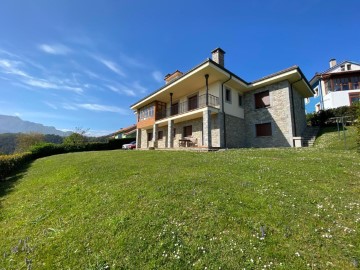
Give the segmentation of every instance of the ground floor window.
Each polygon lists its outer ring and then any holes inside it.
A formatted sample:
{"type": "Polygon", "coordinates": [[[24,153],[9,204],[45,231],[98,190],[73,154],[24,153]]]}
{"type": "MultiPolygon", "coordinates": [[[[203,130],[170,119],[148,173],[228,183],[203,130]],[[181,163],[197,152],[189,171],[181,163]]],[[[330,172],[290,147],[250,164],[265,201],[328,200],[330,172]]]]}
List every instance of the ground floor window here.
{"type": "Polygon", "coordinates": [[[272,136],[272,132],[271,123],[261,123],[263,124],[258,124],[254,125],[256,126],[256,135],[257,137],[268,136],[272,136]]]}
{"type": "Polygon", "coordinates": [[[158,131],[158,140],[162,140],[163,138],[163,131],[158,131]]]}
{"type": "Polygon", "coordinates": [[[189,126],[185,126],[183,129],[183,135],[184,137],[188,137],[192,136],[192,127],[190,124],[189,126]]]}
{"type": "Polygon", "coordinates": [[[153,137],[153,133],[151,132],[150,131],[147,135],[147,137],[148,141],[152,141],[153,137]]]}

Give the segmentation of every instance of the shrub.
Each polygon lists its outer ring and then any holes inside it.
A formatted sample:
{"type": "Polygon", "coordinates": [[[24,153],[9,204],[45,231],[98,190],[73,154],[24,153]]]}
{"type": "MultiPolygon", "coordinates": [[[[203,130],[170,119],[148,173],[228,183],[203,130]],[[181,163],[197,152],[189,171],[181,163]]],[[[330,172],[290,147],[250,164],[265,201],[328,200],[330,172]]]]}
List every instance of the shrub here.
{"type": "Polygon", "coordinates": [[[33,158],[32,157],[31,153],[23,153],[21,154],[5,155],[1,155],[0,158],[0,180],[3,180],[10,175],[15,171],[19,169],[29,161],[33,158]]]}

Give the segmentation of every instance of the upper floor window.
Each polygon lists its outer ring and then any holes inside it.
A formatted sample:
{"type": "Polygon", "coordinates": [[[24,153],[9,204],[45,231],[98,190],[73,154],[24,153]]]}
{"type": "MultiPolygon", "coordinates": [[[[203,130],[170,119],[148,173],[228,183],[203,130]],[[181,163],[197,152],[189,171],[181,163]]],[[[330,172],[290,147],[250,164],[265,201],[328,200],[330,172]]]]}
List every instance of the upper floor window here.
{"type": "Polygon", "coordinates": [[[347,64],[347,70],[351,70],[351,64],[347,64]]]}
{"type": "Polygon", "coordinates": [[[226,88],[225,93],[225,101],[229,103],[231,103],[232,98],[231,97],[231,90],[226,88]]]}
{"type": "Polygon", "coordinates": [[[144,120],[148,118],[152,118],[154,115],[154,104],[152,104],[150,105],[140,109],[139,116],[139,121],[142,120],[144,120]]]}
{"type": "Polygon", "coordinates": [[[244,106],[243,105],[243,99],[242,95],[239,94],[238,97],[238,102],[240,107],[244,106]]]}
{"type": "Polygon", "coordinates": [[[319,89],[317,86],[314,90],[315,94],[314,93],[314,97],[317,97],[319,94],[319,89]]]}
{"type": "Polygon", "coordinates": [[[198,97],[196,94],[195,96],[189,97],[188,100],[188,110],[190,110],[197,109],[198,107],[198,97]]]}
{"type": "Polygon", "coordinates": [[[264,92],[257,93],[254,95],[255,99],[255,107],[256,109],[261,108],[269,107],[270,105],[270,101],[269,92],[268,90],[266,91],[262,91],[264,92]]]}
{"type": "Polygon", "coordinates": [[[341,65],[341,71],[345,71],[345,65],[341,65]]]}

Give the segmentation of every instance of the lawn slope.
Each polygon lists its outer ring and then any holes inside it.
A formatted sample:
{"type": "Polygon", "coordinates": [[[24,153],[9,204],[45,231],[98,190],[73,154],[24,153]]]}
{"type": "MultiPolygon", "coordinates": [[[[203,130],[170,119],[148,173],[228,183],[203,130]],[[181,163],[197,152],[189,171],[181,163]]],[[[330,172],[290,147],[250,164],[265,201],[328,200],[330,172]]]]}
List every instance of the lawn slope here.
{"type": "Polygon", "coordinates": [[[75,153],[53,156],[37,160],[15,181],[0,183],[1,192],[0,203],[0,269],[116,269],[354,269],[360,258],[360,160],[358,154],[348,151],[331,151],[314,149],[251,149],[206,153],[158,151],[112,151],[75,153]]]}

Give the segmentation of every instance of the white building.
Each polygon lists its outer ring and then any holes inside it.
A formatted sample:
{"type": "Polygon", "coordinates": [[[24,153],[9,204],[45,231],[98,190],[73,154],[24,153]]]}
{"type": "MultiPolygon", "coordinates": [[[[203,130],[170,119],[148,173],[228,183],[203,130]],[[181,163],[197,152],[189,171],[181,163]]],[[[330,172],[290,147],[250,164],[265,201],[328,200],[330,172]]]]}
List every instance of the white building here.
{"type": "Polygon", "coordinates": [[[343,106],[350,106],[351,104],[360,100],[360,64],[350,61],[344,61],[338,64],[337,64],[335,59],[330,59],[330,68],[324,72],[316,73],[310,82],[315,92],[315,97],[307,101],[307,111],[315,110],[316,111],[340,107],[343,106]]]}

